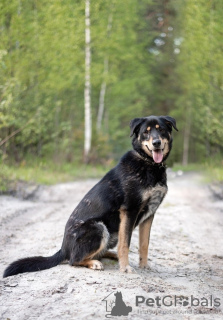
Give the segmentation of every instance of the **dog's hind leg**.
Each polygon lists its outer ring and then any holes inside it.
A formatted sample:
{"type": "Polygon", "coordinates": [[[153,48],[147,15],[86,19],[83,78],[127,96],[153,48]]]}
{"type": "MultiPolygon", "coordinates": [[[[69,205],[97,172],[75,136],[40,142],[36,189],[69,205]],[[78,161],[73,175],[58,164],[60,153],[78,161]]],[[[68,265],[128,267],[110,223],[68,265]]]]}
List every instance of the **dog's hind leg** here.
{"type": "Polygon", "coordinates": [[[80,266],[84,266],[88,268],[90,268],[94,270],[104,270],[103,264],[98,260],[84,260],[86,261],[82,261],[82,262],[76,265],[80,266]]]}
{"type": "Polygon", "coordinates": [[[76,266],[84,266],[96,270],[103,270],[103,264],[99,261],[97,259],[101,258],[107,250],[107,247],[109,239],[109,233],[105,225],[101,222],[92,221],[88,221],[82,223],[75,231],[73,228],[72,233],[76,235],[72,240],[70,236],[71,232],[69,232],[68,240],[67,238],[65,243],[68,243],[69,251],[70,251],[69,258],[69,264],[76,266]],[[69,238],[73,242],[69,243],[69,238]]]}
{"type": "Polygon", "coordinates": [[[116,260],[118,260],[118,256],[117,253],[109,251],[106,251],[102,257],[102,258],[106,258],[116,260]]]}

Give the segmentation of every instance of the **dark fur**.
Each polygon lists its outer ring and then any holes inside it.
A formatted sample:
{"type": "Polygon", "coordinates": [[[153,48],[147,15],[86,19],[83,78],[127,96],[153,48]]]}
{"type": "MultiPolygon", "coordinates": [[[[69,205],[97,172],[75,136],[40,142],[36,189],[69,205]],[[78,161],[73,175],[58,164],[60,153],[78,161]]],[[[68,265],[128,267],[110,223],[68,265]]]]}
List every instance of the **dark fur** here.
{"type": "Polygon", "coordinates": [[[3,277],[6,277],[20,273],[26,272],[30,272],[52,268],[65,260],[69,260],[70,265],[77,265],[88,259],[93,259],[102,257],[107,250],[114,247],[118,241],[118,235],[120,224],[120,212],[123,211],[126,216],[127,222],[125,227],[124,236],[129,246],[133,229],[141,222],[145,214],[149,212],[148,217],[154,215],[157,208],[162,201],[165,195],[160,188],[160,186],[166,188],[166,170],[163,163],[167,158],[172,146],[172,125],[177,131],[175,119],[165,116],[158,117],[154,116],[143,118],[137,118],[131,121],[130,125],[131,130],[133,150],[126,153],[121,159],[118,165],[107,173],[85,196],[73,212],[70,217],[66,225],[64,237],[61,249],[57,253],[50,257],[35,257],[18,260],[9,265],[5,271],[3,277]],[[168,144],[168,152],[164,157],[162,163],[158,164],[153,161],[152,157],[145,152],[142,148],[142,142],[151,139],[152,142],[159,137],[166,140],[168,144]],[[151,193],[147,199],[143,199],[141,194],[150,189],[151,193]],[[152,128],[150,134],[146,130],[148,126],[152,128]],[[156,124],[160,126],[158,131],[156,124]],[[152,191],[154,187],[155,192],[152,191]]]}

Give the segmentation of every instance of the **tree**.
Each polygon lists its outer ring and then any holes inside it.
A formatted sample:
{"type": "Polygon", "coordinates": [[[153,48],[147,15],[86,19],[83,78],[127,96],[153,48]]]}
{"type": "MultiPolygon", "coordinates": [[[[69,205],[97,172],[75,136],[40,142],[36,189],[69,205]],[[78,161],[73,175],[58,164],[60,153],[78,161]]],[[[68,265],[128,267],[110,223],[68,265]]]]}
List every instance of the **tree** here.
{"type": "MultiPolygon", "coordinates": [[[[99,132],[101,129],[102,122],[102,118],[104,113],[105,95],[106,91],[106,79],[108,75],[109,62],[109,58],[107,55],[104,59],[104,67],[103,78],[100,91],[99,103],[97,119],[97,131],[99,132]]],[[[110,12],[109,15],[108,19],[107,32],[107,37],[109,38],[112,26],[112,12],[110,12]]]]}
{"type": "Polygon", "coordinates": [[[90,0],[86,0],[85,3],[85,57],[85,133],[84,154],[84,159],[85,163],[87,163],[89,159],[89,154],[91,147],[92,126],[91,115],[91,103],[90,82],[90,72],[91,56],[90,41],[91,43],[90,30],[90,0]]]}
{"type": "Polygon", "coordinates": [[[220,0],[209,1],[201,0],[194,1],[168,0],[142,0],[138,1],[128,0],[121,2],[117,0],[74,1],[69,0],[65,2],[36,0],[10,1],[2,0],[0,4],[0,28],[1,32],[0,53],[0,142],[5,141],[1,148],[0,157],[13,159],[19,162],[30,157],[49,158],[57,162],[70,161],[83,161],[83,152],[85,161],[100,161],[119,158],[124,151],[130,147],[129,130],[129,122],[132,118],[154,114],[169,114],[176,117],[180,132],[174,136],[174,146],[170,160],[174,162],[203,162],[209,154],[222,156],[222,142],[223,128],[222,124],[223,68],[222,20],[223,8],[220,0]]]}

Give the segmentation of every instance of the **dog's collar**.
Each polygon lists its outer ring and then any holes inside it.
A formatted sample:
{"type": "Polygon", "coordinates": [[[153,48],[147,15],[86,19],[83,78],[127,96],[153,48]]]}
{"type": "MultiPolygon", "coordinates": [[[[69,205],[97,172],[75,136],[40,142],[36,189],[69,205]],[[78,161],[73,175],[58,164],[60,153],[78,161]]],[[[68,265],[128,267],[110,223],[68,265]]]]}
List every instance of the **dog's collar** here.
{"type": "Polygon", "coordinates": [[[165,163],[166,162],[157,163],[150,159],[146,157],[145,157],[141,154],[135,150],[134,151],[136,152],[137,156],[151,165],[161,168],[163,168],[161,167],[165,168],[167,167],[165,163]]]}

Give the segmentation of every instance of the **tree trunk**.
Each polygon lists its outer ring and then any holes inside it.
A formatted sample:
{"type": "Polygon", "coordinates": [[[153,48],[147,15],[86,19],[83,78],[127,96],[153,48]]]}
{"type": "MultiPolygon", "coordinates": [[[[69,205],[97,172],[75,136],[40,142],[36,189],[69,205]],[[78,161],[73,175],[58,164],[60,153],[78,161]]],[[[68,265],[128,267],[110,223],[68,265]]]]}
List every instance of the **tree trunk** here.
{"type": "Polygon", "coordinates": [[[90,88],[90,72],[91,56],[90,43],[91,39],[90,34],[90,0],[85,0],[85,90],[84,94],[85,102],[85,132],[84,153],[84,161],[86,164],[89,160],[89,154],[91,147],[92,126],[91,115],[91,100],[90,93],[91,95],[90,88]]]}
{"type": "MultiPolygon", "coordinates": [[[[104,104],[106,89],[106,80],[104,79],[101,86],[99,101],[98,115],[97,118],[97,131],[99,132],[101,129],[103,113],[104,113],[104,104]]],[[[105,78],[108,72],[108,60],[109,59],[105,58],[104,63],[104,76],[105,78]]]]}
{"type": "Polygon", "coordinates": [[[190,137],[191,119],[191,115],[190,106],[187,111],[186,120],[186,122],[184,132],[183,150],[183,156],[182,163],[185,167],[186,166],[188,165],[189,153],[189,143],[190,137]]]}
{"type": "MultiPolygon", "coordinates": [[[[102,83],[101,86],[99,101],[98,115],[97,118],[97,131],[99,132],[101,129],[102,121],[104,110],[104,105],[106,89],[106,78],[108,73],[109,61],[107,56],[104,60],[104,78],[102,83]]],[[[107,36],[109,39],[112,26],[112,13],[110,13],[108,19],[107,32],[107,36]]]]}

